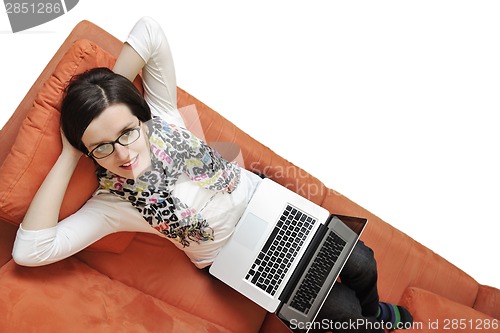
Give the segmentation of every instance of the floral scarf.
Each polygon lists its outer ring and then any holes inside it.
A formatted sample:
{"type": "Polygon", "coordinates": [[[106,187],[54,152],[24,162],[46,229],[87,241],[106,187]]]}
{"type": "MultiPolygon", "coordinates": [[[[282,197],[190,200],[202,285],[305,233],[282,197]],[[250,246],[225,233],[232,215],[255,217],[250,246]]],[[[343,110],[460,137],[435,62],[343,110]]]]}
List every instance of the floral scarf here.
{"type": "Polygon", "coordinates": [[[190,245],[190,241],[200,242],[214,239],[213,231],[201,214],[171,194],[181,174],[185,174],[195,183],[214,192],[224,192],[231,193],[239,184],[241,173],[240,167],[223,159],[219,153],[185,129],[166,123],[157,116],[147,123],[151,153],[152,167],[136,179],[126,179],[101,168],[97,173],[101,189],[106,190],[128,201],[142,214],[144,219],[155,229],[172,239],[177,241],[185,247],[190,245]]]}

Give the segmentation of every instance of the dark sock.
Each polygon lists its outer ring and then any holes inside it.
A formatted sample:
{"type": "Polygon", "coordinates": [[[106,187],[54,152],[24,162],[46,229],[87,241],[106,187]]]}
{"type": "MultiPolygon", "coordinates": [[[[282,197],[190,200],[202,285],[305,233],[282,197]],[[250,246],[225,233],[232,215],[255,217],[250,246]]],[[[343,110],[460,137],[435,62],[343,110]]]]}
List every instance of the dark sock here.
{"type": "Polygon", "coordinates": [[[379,308],[377,316],[377,320],[381,322],[388,323],[392,323],[386,327],[391,327],[395,329],[398,328],[402,329],[409,326],[413,322],[413,318],[409,311],[403,307],[388,303],[379,302],[379,308]]]}

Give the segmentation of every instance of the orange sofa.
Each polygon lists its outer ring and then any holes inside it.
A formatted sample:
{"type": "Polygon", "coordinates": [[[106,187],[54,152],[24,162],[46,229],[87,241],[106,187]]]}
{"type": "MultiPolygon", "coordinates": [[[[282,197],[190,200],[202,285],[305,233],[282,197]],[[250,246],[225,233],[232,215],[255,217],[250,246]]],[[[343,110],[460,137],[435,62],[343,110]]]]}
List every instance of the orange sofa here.
{"type": "MultiPolygon", "coordinates": [[[[4,184],[0,196],[0,332],[215,332],[290,332],[278,319],[192,265],[185,255],[164,239],[149,234],[120,233],[107,236],[71,258],[47,266],[30,268],[17,265],[11,256],[15,233],[34,194],[60,152],[58,107],[65,82],[73,74],[95,66],[111,66],[123,43],[87,20],[76,26],[40,76],[0,133],[0,178],[4,184]]],[[[325,187],[322,182],[276,154],[244,133],[227,120],[186,92],[179,88],[178,105],[181,111],[195,111],[207,141],[239,145],[245,165],[260,172],[337,214],[367,217],[370,223],[361,238],[375,251],[379,269],[379,289],[382,300],[402,304],[412,312],[415,322],[414,332],[461,331],[499,332],[498,321],[500,317],[500,290],[479,284],[471,277],[433,252],[334,190],[325,187]]],[[[82,159],[72,179],[63,203],[61,218],[70,214],[80,207],[97,186],[91,161],[82,159]]]]}

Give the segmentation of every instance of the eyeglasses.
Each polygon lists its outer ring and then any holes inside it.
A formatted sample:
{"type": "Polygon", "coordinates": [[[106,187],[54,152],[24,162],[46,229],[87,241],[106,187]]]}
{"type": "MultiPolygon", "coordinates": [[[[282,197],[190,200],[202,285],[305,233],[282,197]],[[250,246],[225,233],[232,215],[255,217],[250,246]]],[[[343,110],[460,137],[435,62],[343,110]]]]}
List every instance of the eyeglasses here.
{"type": "Polygon", "coordinates": [[[133,143],[139,139],[141,131],[140,127],[128,129],[121,134],[115,141],[102,143],[95,147],[88,155],[96,159],[102,159],[107,157],[111,155],[115,150],[115,144],[117,143],[123,146],[127,146],[133,143]]]}

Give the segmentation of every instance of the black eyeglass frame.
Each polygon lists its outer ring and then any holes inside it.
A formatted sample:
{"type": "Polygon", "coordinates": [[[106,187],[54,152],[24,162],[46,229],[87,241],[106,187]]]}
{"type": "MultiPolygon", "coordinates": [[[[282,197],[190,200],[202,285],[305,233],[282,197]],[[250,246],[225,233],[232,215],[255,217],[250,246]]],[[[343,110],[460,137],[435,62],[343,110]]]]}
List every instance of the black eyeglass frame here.
{"type": "Polygon", "coordinates": [[[104,142],[98,145],[86,155],[95,159],[103,159],[113,154],[115,150],[115,144],[119,144],[124,147],[130,145],[135,142],[140,138],[141,134],[141,123],[139,120],[139,126],[134,128],[131,128],[126,130],[115,140],[111,142],[104,142]],[[105,156],[99,157],[95,156],[94,153],[99,147],[105,146],[106,145],[111,145],[112,149],[110,153],[105,156]],[[125,143],[120,142],[120,139],[133,131],[139,132],[137,137],[134,141],[125,143]]]}

